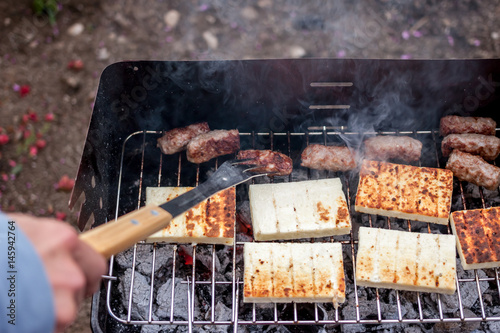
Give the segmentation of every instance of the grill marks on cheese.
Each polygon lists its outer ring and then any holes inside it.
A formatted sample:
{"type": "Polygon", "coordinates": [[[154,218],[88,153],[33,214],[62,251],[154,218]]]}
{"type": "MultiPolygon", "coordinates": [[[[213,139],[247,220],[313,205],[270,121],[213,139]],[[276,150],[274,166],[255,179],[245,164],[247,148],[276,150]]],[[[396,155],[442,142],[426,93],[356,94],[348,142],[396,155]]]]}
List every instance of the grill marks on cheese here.
{"type": "Polygon", "coordinates": [[[293,239],[311,237],[322,237],[349,233],[351,228],[350,215],[340,179],[336,178],[289,183],[250,185],[249,196],[252,218],[252,222],[255,239],[259,241],[283,239],[293,239]]]}
{"type": "Polygon", "coordinates": [[[451,213],[451,223],[453,231],[457,239],[458,250],[464,269],[478,269],[485,268],[500,267],[500,206],[487,209],[481,209],[458,211],[451,213]]]}
{"type": "Polygon", "coordinates": [[[412,291],[433,292],[448,294],[453,294],[456,288],[455,283],[456,268],[454,239],[452,235],[423,234],[400,231],[361,227],[359,231],[359,240],[356,267],[356,281],[360,286],[387,288],[412,291]]]}
{"type": "MultiPolygon", "coordinates": [[[[149,237],[147,241],[154,242],[160,241],[171,242],[194,243],[223,244],[232,244],[234,236],[235,206],[235,188],[233,187],[218,193],[197,205],[190,210],[172,220],[169,226],[149,237]]],[[[192,187],[148,187],[146,190],[146,204],[160,204],[173,199],[186,192],[194,188],[192,187]]]]}
{"type": "Polygon", "coordinates": [[[336,304],[345,302],[345,284],[341,243],[245,243],[244,252],[244,301],[257,303],[278,302],[284,303],[291,302],[332,302],[336,304]]]}
{"type": "Polygon", "coordinates": [[[376,214],[393,217],[402,218],[434,223],[447,224],[451,205],[451,198],[453,187],[453,175],[449,170],[412,166],[365,160],[362,164],[355,207],[355,211],[371,214],[376,214]]]}

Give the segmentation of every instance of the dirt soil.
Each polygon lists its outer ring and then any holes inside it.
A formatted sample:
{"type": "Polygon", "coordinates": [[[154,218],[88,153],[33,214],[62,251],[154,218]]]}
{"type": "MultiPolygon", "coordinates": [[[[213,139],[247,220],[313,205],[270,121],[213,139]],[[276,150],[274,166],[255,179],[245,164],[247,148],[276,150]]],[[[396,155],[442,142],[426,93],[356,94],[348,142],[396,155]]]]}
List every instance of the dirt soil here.
{"type": "MultiPolygon", "coordinates": [[[[78,212],[68,210],[69,191],[57,190],[57,183],[64,174],[74,179],[77,172],[101,72],[108,65],[121,60],[195,60],[317,57],[340,58],[444,59],[461,58],[498,58],[500,53],[500,1],[482,0],[446,1],[429,0],[403,1],[287,1],[173,0],[116,0],[61,0],[55,24],[51,24],[46,17],[34,15],[30,0],[5,0],[0,3],[0,139],[0,207],[3,211],[19,211],[41,216],[56,216],[74,225],[78,212]],[[9,142],[1,142],[8,136],[9,142]]],[[[89,332],[89,301],[86,301],[77,321],[67,332],[89,332]]]]}

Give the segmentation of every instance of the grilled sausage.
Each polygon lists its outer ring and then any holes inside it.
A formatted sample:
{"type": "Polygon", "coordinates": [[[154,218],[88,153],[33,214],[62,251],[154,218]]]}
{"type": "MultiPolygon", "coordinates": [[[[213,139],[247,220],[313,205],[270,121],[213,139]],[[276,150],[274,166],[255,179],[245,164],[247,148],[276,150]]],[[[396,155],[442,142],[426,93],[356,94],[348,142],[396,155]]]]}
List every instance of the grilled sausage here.
{"type": "Polygon", "coordinates": [[[291,174],[293,167],[292,159],[284,154],[275,151],[267,150],[243,150],[238,153],[238,159],[248,159],[250,160],[244,164],[254,164],[260,167],[254,169],[255,172],[259,172],[268,173],[274,176],[282,176],[291,174]]]}
{"type": "Polygon", "coordinates": [[[219,156],[234,153],[240,148],[240,144],[239,131],[235,129],[236,130],[216,130],[201,134],[190,141],[187,146],[187,158],[190,162],[199,164],[219,156]]]}
{"type": "Polygon", "coordinates": [[[479,156],[473,155],[457,150],[453,150],[446,165],[446,168],[452,171],[454,175],[459,179],[465,181],[484,187],[489,190],[494,190],[498,188],[500,184],[500,168],[490,164],[485,161],[479,156]]]}
{"type": "Polygon", "coordinates": [[[347,171],[356,168],[356,163],[354,155],[348,147],[338,146],[327,146],[316,144],[311,144],[305,148],[301,155],[301,165],[313,169],[335,171],[347,171]]]}
{"type": "Polygon", "coordinates": [[[495,160],[500,153],[500,139],[495,136],[476,134],[450,134],[443,139],[441,146],[443,156],[446,157],[455,149],[472,154],[481,156],[486,160],[495,160]]]}
{"type": "Polygon", "coordinates": [[[444,116],[440,121],[440,136],[446,136],[450,134],[458,134],[473,133],[487,135],[495,135],[496,122],[491,118],[477,117],[444,116]]]}
{"type": "Polygon", "coordinates": [[[421,155],[422,145],[420,141],[407,136],[376,136],[367,139],[364,141],[365,153],[365,158],[368,159],[377,160],[400,159],[409,162],[418,161],[421,155]]]}
{"type": "Polygon", "coordinates": [[[199,135],[210,131],[208,124],[205,122],[190,125],[186,127],[173,129],[165,133],[162,137],[157,140],[157,145],[163,153],[168,155],[176,153],[186,149],[188,143],[195,137],[199,135]]]}

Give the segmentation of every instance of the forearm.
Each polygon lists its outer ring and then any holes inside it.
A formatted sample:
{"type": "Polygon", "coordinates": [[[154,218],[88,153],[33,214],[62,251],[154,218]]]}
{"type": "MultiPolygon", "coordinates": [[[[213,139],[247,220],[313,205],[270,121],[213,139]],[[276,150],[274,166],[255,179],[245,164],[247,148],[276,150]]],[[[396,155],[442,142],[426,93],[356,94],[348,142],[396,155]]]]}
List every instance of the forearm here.
{"type": "Polygon", "coordinates": [[[40,258],[33,246],[14,219],[9,218],[0,212],[0,274],[1,278],[0,287],[0,332],[55,332],[55,321],[54,302],[52,294],[52,289],[49,283],[47,275],[40,258]]]}

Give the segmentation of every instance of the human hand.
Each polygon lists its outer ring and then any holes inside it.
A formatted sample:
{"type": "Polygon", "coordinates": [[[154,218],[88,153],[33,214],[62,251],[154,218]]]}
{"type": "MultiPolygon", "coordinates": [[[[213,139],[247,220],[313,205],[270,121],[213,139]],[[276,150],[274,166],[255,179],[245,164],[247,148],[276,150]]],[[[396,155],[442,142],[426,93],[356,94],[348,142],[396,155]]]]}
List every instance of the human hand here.
{"type": "Polygon", "coordinates": [[[56,332],[61,332],[75,320],[81,301],[98,290],[100,284],[101,276],[106,273],[107,262],[104,258],[79,239],[76,231],[69,225],[54,219],[44,218],[37,218],[32,216],[20,214],[11,214],[11,216],[30,240],[41,259],[44,266],[53,291],[56,320],[56,332]]]}

